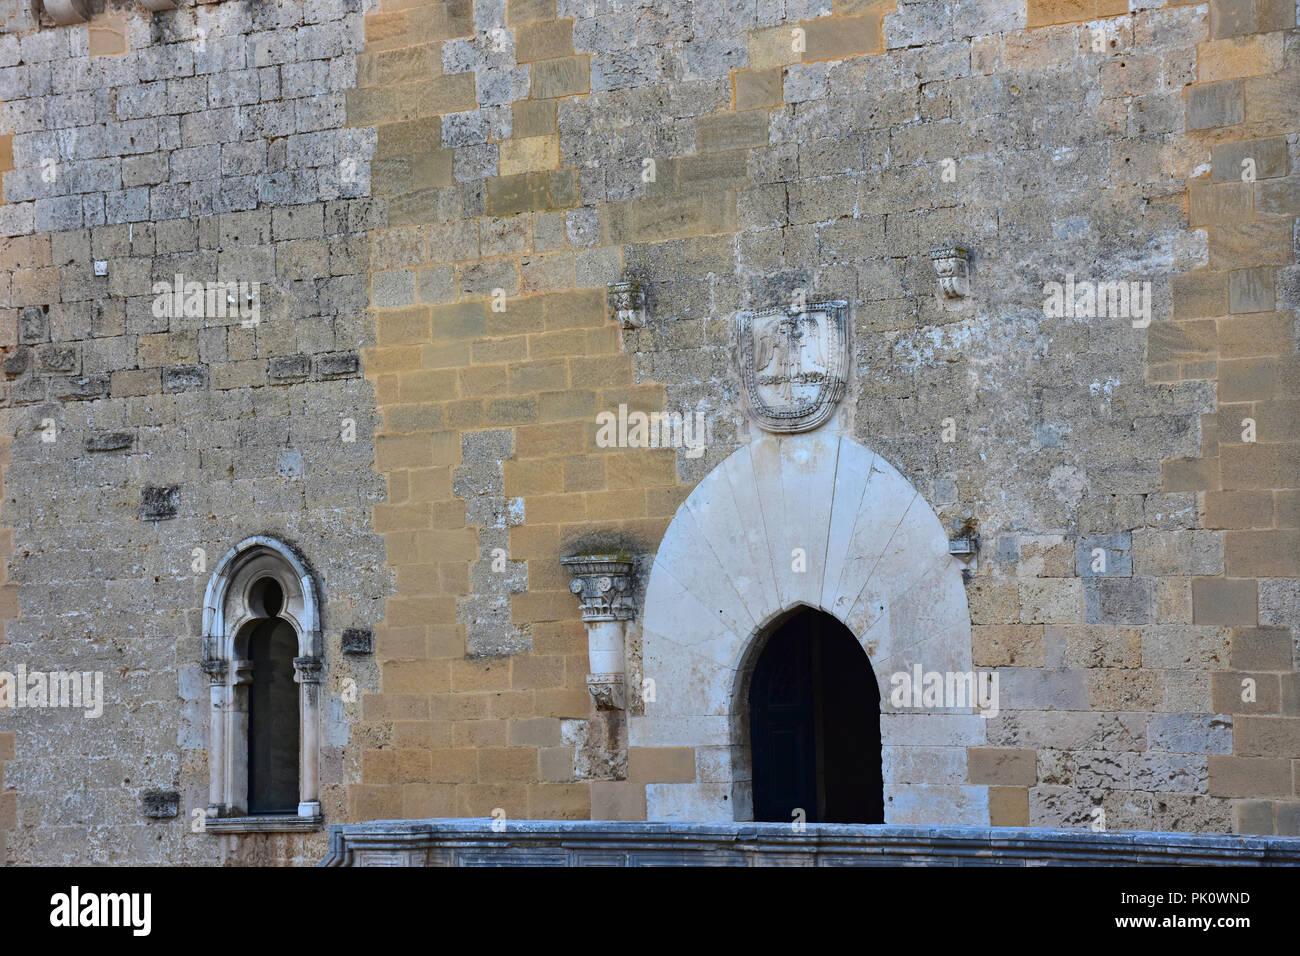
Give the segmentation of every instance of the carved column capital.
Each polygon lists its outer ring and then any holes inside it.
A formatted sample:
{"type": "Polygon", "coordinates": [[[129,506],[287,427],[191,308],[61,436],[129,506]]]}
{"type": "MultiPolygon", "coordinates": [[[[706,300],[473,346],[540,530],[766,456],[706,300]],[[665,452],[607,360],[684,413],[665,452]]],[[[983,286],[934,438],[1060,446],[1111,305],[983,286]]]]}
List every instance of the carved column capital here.
{"type": "Polygon", "coordinates": [[[217,685],[224,684],[229,671],[229,666],[227,661],[219,659],[204,659],[201,664],[201,669],[207,677],[210,684],[217,685]]]}
{"type": "Polygon", "coordinates": [[[628,557],[621,555],[578,555],[561,559],[561,564],[571,573],[570,590],[580,599],[583,622],[587,623],[630,620],[635,617],[636,609],[632,594],[633,578],[633,565],[628,557]]]}
{"type": "Polygon", "coordinates": [[[296,682],[304,684],[317,684],[321,682],[323,669],[323,661],[317,657],[295,657],[293,660],[296,682]]]}

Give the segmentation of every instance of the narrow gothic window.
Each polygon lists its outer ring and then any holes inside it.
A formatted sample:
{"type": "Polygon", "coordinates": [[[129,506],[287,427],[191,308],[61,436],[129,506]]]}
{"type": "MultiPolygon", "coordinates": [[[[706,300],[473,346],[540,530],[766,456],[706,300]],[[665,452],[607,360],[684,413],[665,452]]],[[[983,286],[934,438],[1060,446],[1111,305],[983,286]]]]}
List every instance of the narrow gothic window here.
{"type": "Polygon", "coordinates": [[[221,560],[208,587],[204,610],[204,669],[210,680],[209,764],[211,776],[206,828],[218,832],[287,829],[313,829],[321,824],[318,772],[319,746],[319,697],[322,662],[316,587],[304,564],[287,545],[266,537],[254,537],[241,542],[221,560]]]}

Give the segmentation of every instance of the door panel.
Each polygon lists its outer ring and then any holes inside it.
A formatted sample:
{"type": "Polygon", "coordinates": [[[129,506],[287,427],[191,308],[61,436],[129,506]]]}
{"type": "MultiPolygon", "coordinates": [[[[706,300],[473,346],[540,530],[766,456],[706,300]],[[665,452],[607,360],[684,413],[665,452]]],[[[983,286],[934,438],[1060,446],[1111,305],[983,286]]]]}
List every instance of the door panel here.
{"type": "Polygon", "coordinates": [[[789,822],[796,807],[803,809],[808,820],[816,820],[816,759],[812,683],[811,648],[801,628],[786,627],[772,635],[758,663],[751,686],[751,725],[754,744],[755,820],[789,822]]]}
{"type": "Polygon", "coordinates": [[[883,810],[878,687],[868,659],[851,633],[836,618],[807,608],[787,619],[769,638],[756,664],[750,690],[750,722],[755,821],[791,822],[794,809],[802,808],[808,822],[883,823],[883,810]]]}

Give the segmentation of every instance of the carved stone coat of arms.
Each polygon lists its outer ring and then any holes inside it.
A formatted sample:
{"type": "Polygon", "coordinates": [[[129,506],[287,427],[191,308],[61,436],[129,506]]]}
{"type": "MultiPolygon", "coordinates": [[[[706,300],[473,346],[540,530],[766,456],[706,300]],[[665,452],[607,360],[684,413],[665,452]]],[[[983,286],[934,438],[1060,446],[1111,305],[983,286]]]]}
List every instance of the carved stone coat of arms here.
{"type": "Polygon", "coordinates": [[[738,320],[738,356],[742,386],[750,412],[762,428],[779,434],[813,429],[828,420],[845,390],[849,357],[846,329],[847,302],[838,300],[812,303],[803,306],[739,312],[738,320]]]}

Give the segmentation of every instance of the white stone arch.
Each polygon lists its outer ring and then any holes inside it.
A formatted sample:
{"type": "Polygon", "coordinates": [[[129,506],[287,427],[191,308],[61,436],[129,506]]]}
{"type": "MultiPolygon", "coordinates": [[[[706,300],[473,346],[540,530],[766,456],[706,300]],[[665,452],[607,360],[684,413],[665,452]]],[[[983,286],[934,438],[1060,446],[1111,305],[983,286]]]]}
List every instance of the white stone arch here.
{"type": "Polygon", "coordinates": [[[672,820],[744,820],[752,818],[744,671],[753,664],[752,643],[766,635],[772,623],[801,605],[825,611],[842,621],[863,645],[881,688],[886,823],[988,823],[987,788],[967,785],[965,749],[985,742],[983,720],[970,708],[939,711],[890,709],[890,675],[921,665],[924,671],[971,672],[970,620],[960,565],[948,552],[948,537],[938,516],[898,471],[868,449],[845,437],[824,433],[766,436],[737,450],[704,478],[676,513],[657,552],[647,583],[642,630],[643,676],[654,680],[655,696],[629,723],[630,747],[695,747],[697,776],[693,783],[649,783],[646,788],[648,818],[672,820]],[[797,571],[798,549],[802,549],[807,570],[797,571]]]}
{"type": "Polygon", "coordinates": [[[315,829],[321,822],[319,787],[320,684],[323,667],[318,591],[310,571],[289,546],[268,536],[251,536],[230,549],[216,565],[205,593],[203,613],[203,667],[210,684],[209,756],[210,784],[207,828],[213,831],[315,829]],[[277,583],[283,596],[283,606],[276,615],[295,629],[298,653],[294,660],[295,679],[299,685],[299,800],[297,817],[248,817],[248,770],[247,766],[248,688],[251,681],[251,662],[245,659],[238,640],[247,623],[269,616],[257,605],[257,589],[268,577],[277,583]]]}

